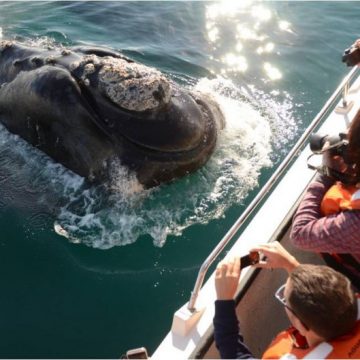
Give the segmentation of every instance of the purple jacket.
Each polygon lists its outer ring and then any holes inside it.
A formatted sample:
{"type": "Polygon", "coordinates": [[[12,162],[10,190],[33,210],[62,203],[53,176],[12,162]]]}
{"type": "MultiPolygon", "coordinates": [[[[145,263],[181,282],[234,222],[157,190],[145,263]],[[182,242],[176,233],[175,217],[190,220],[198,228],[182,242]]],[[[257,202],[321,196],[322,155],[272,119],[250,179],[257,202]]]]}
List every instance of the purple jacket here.
{"type": "Polygon", "coordinates": [[[333,185],[334,181],[328,177],[322,176],[318,176],[315,181],[310,184],[303,198],[293,219],[291,234],[291,240],[296,247],[306,250],[317,252],[336,253],[340,254],[349,253],[355,257],[360,262],[360,210],[345,211],[327,216],[323,216],[320,211],[320,207],[321,201],[328,189],[333,185]]]}
{"type": "Polygon", "coordinates": [[[327,190],[333,185],[334,181],[328,177],[322,176],[318,176],[314,182],[310,184],[302,200],[294,217],[290,237],[294,245],[300,249],[322,253],[323,258],[328,265],[348,276],[356,288],[360,291],[360,210],[349,210],[326,216],[322,215],[320,209],[321,202],[327,190]],[[341,263],[330,254],[336,254],[342,258],[341,263]]]}

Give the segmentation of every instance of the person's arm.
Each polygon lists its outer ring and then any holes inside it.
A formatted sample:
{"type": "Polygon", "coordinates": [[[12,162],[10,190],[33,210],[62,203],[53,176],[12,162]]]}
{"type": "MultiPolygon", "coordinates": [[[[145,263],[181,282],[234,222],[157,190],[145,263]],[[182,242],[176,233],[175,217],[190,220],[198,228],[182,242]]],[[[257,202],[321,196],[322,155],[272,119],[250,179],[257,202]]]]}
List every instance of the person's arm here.
{"type": "Polygon", "coordinates": [[[240,276],[240,258],[238,257],[227,262],[221,262],[217,267],[215,277],[215,284],[217,296],[217,299],[215,303],[215,314],[213,322],[214,326],[214,337],[216,346],[218,349],[222,359],[244,359],[253,358],[253,356],[248,348],[245,344],[242,336],[239,330],[239,325],[236,314],[234,297],[238,284],[240,276]]]}
{"type": "Polygon", "coordinates": [[[235,310],[235,300],[216,300],[215,305],[215,314],[213,322],[214,324],[214,337],[216,346],[222,359],[245,359],[254,358],[251,352],[246,345],[239,330],[239,325],[235,310]]]}
{"type": "Polygon", "coordinates": [[[290,237],[293,244],[297,247],[306,250],[318,252],[355,253],[360,253],[360,211],[356,210],[349,211],[345,211],[335,214],[326,216],[322,216],[320,209],[321,202],[326,192],[334,182],[329,178],[323,176],[318,178],[312,183],[311,183],[304,196],[293,219],[292,227],[290,237]]]}

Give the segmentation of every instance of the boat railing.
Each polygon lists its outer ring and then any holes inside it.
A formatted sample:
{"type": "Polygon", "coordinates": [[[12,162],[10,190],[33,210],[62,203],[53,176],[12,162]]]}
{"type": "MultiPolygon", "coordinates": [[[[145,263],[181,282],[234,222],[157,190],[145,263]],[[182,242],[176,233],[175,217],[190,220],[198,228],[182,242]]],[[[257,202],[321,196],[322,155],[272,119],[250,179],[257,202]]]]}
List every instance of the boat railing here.
{"type": "Polygon", "coordinates": [[[283,175],[288,166],[298,154],[308,140],[313,131],[321,122],[323,118],[334,105],[336,100],[342,95],[342,109],[345,114],[350,107],[350,105],[347,98],[348,94],[349,85],[357,73],[359,67],[354,67],[344,78],[338,87],[328,100],[289,153],[266,183],[226,234],[205,260],[201,266],[190,298],[187,307],[189,311],[194,312],[196,309],[196,302],[206,274],[209,268],[224,248],[236,234],[240,228],[270,191],[279,178],[283,175]]]}

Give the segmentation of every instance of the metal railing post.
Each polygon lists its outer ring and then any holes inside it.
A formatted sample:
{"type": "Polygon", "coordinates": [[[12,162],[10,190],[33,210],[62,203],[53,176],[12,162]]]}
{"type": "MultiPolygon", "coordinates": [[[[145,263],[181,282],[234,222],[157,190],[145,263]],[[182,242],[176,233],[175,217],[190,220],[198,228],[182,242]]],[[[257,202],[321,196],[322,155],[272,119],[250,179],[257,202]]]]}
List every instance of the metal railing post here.
{"type": "Polygon", "coordinates": [[[343,108],[346,108],[348,104],[347,102],[347,98],[349,89],[349,84],[348,81],[345,85],[343,90],[342,101],[343,108]]]}

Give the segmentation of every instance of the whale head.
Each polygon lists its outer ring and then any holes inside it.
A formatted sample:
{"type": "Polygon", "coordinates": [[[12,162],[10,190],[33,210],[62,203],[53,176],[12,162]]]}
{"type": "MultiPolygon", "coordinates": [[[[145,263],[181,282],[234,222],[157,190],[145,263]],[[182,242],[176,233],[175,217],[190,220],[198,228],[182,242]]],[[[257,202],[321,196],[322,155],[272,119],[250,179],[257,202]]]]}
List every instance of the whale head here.
{"type": "Polygon", "coordinates": [[[73,66],[77,75],[85,85],[92,99],[89,103],[96,104],[94,110],[101,121],[106,125],[113,141],[116,145],[121,162],[135,172],[139,181],[147,187],[155,186],[161,183],[170,181],[195,171],[206,163],[213,152],[216,144],[218,133],[225,125],[224,116],[218,104],[211,95],[184,89],[169,79],[159,71],[153,68],[137,63],[125,58],[104,57],[100,58],[95,55],[87,55],[82,59],[82,63],[73,66]]]}
{"type": "Polygon", "coordinates": [[[77,47],[68,49],[54,47],[44,48],[22,44],[12,41],[0,41],[0,121],[12,132],[17,134],[77,174],[98,182],[111,177],[112,162],[121,163],[135,173],[140,183],[148,187],[171,181],[195,171],[205,164],[214,151],[219,131],[224,127],[224,117],[216,101],[210,96],[181,87],[158,70],[131,60],[112,50],[101,48],[77,47]]]}

